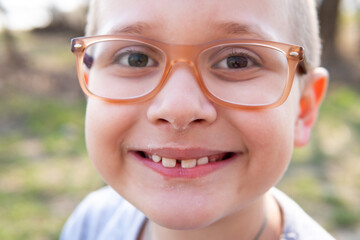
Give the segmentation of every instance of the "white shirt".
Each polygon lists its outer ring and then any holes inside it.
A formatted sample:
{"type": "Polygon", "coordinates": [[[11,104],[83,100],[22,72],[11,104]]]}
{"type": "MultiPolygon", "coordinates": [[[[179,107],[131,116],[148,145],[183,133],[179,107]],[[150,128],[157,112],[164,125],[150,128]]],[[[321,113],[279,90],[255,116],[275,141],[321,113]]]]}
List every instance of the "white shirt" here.
{"type": "MultiPolygon", "coordinates": [[[[114,191],[111,187],[107,186],[89,194],[79,205],[67,221],[62,231],[60,240],[136,240],[141,229],[146,219],[145,215],[138,210],[114,191]]],[[[271,192],[283,209],[284,217],[284,230],[282,236],[282,240],[335,240],[324,229],[309,216],[291,199],[278,189],[272,188],[271,192]]]]}

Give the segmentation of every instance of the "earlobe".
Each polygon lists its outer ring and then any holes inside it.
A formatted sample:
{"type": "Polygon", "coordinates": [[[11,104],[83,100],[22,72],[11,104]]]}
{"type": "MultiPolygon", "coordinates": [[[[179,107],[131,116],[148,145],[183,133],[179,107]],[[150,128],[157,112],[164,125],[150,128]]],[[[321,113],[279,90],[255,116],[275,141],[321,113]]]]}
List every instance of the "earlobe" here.
{"type": "Polygon", "coordinates": [[[298,117],[295,126],[295,136],[294,143],[296,147],[300,147],[306,145],[310,139],[311,131],[313,126],[316,121],[319,109],[323,99],[326,93],[328,82],[328,73],[326,69],[322,68],[315,68],[309,75],[307,79],[306,78],[307,83],[304,88],[300,100],[300,109],[298,117]]]}

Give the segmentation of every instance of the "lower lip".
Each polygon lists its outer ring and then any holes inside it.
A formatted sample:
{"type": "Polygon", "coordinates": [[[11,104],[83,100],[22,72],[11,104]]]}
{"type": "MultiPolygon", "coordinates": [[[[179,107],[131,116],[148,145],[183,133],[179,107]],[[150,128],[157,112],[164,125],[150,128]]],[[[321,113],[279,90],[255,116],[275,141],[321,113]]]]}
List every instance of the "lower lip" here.
{"type": "Polygon", "coordinates": [[[146,166],[165,177],[172,178],[184,178],[189,179],[202,177],[218,170],[229,164],[239,156],[238,152],[229,158],[224,160],[213,162],[209,162],[208,164],[197,166],[193,168],[182,168],[180,163],[178,161],[175,167],[171,168],[164,167],[161,162],[157,163],[147,158],[142,157],[141,155],[136,152],[131,153],[146,166]]]}

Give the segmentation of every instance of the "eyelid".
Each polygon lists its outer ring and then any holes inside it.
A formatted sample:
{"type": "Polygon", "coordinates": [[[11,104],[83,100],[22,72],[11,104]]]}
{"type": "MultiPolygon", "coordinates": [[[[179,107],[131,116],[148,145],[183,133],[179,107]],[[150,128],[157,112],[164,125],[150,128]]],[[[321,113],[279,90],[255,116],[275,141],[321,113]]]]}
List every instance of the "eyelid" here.
{"type": "Polygon", "coordinates": [[[160,56],[163,54],[159,53],[159,50],[155,49],[152,48],[146,45],[132,45],[130,46],[125,46],[118,50],[116,53],[120,51],[127,51],[137,53],[142,53],[150,56],[150,55],[159,57],[160,56]]]}

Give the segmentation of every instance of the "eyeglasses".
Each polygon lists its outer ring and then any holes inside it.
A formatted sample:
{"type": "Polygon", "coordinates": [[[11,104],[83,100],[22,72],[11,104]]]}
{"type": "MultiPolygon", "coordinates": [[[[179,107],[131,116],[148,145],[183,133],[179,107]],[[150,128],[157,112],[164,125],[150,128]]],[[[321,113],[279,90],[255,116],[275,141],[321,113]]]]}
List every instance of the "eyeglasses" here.
{"type": "Polygon", "coordinates": [[[268,41],[241,39],[231,39],[219,40],[197,45],[189,45],[169,44],[145,38],[123,35],[106,35],[102,36],[82,37],[72,39],[71,48],[76,58],[78,77],[82,89],[87,96],[114,103],[135,103],[148,100],[155,96],[167,82],[170,73],[174,70],[174,66],[181,63],[186,64],[191,69],[200,88],[207,97],[214,102],[224,106],[245,109],[260,109],[271,108],[281,105],[287,98],[290,92],[294,77],[297,70],[301,73],[306,73],[304,61],[304,51],[302,47],[281,43],[268,41]]]}

